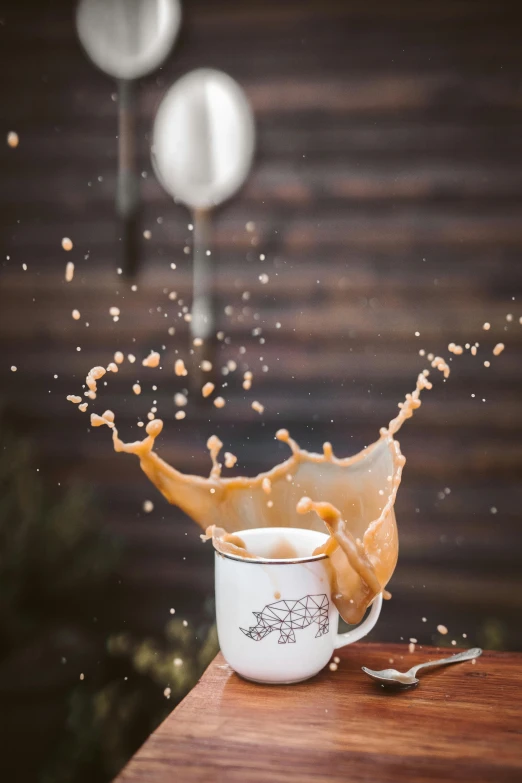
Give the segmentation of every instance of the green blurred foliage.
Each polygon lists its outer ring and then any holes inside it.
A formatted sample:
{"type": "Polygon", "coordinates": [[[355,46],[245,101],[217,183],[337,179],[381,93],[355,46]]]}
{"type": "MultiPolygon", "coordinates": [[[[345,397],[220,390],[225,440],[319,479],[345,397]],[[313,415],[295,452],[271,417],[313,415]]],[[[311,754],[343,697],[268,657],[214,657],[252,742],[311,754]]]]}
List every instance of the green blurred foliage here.
{"type": "Polygon", "coordinates": [[[51,614],[54,621],[65,596],[68,603],[88,590],[93,591],[101,586],[117,560],[117,548],[113,539],[104,534],[97,522],[92,496],[83,483],[75,483],[51,497],[33,463],[30,445],[2,426],[0,460],[0,658],[47,623],[51,614]]]}
{"type": "MultiPolygon", "coordinates": [[[[122,547],[102,529],[92,494],[81,482],[50,489],[37,470],[30,445],[0,422],[1,447],[0,454],[0,702],[3,690],[23,712],[24,699],[37,707],[62,716],[57,737],[53,734],[37,772],[22,773],[16,735],[12,740],[18,781],[36,780],[40,783],[101,783],[112,779],[136,749],[193,686],[218,649],[216,632],[210,619],[214,609],[208,605],[202,627],[194,629],[173,617],[167,624],[161,639],[137,638],[116,628],[102,630],[93,620],[93,606],[103,606],[104,591],[122,554],[122,547]]],[[[20,745],[31,745],[30,722],[22,721],[20,745]]],[[[6,701],[4,711],[10,712],[6,701]]]]}
{"type": "Polygon", "coordinates": [[[108,652],[115,659],[125,663],[122,670],[129,673],[113,680],[100,689],[77,687],[71,695],[67,733],[53,762],[41,779],[41,783],[68,783],[72,780],[84,782],[96,779],[112,780],[136,749],[195,684],[203,671],[217,653],[218,644],[215,626],[211,627],[202,643],[195,631],[176,620],[171,620],[166,627],[167,644],[162,646],[152,639],[136,639],[128,634],[117,634],[110,637],[107,643],[108,652]]]}

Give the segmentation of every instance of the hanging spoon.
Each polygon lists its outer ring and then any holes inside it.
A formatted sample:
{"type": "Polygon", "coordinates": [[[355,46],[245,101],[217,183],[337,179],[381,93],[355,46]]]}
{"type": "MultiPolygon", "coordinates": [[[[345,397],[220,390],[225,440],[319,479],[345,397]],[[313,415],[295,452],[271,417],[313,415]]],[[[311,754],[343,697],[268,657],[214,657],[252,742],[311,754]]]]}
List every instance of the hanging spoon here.
{"type": "Polygon", "coordinates": [[[191,317],[191,336],[205,342],[205,358],[210,359],[211,343],[216,327],[212,296],[212,276],[210,224],[211,210],[233,195],[243,184],[251,167],[255,142],[254,118],[249,104],[240,86],[225,73],[211,69],[198,69],[186,75],[173,85],[164,98],[159,108],[154,123],[152,153],[153,167],[162,185],[175,201],[185,204],[192,212],[194,230],[193,243],[193,303],[191,317]]]}
{"type": "Polygon", "coordinates": [[[135,81],[155,70],[167,58],[177,36],[181,20],[181,9],[179,0],[80,0],[77,8],[76,19],[77,32],[82,45],[92,62],[105,73],[117,80],[118,88],[118,171],[116,207],[122,223],[122,244],[123,268],[127,276],[133,277],[137,271],[139,243],[138,235],[139,225],[139,179],[136,163],[135,103],[136,99],[135,81]]]}

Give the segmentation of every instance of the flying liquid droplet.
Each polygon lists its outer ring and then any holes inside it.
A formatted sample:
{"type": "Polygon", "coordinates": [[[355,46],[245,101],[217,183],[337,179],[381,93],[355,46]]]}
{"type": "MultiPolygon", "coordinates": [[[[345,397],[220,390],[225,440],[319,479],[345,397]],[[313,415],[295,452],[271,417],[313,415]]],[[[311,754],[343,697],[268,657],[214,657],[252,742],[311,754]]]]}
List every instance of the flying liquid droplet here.
{"type": "Polygon", "coordinates": [[[236,463],[237,461],[237,457],[233,454],[230,452],[225,452],[224,457],[225,466],[228,468],[232,468],[236,463]]]}
{"type": "Polygon", "coordinates": [[[182,359],[177,359],[175,363],[174,369],[176,375],[181,377],[189,375],[188,374],[188,372],[182,359]]]}
{"type": "Polygon", "coordinates": [[[214,390],[215,386],[212,382],[206,382],[202,388],[202,396],[205,398],[211,395],[214,390]]]}
{"type": "Polygon", "coordinates": [[[160,360],[160,353],[153,351],[142,361],[142,365],[146,367],[153,368],[158,367],[160,360]]]}

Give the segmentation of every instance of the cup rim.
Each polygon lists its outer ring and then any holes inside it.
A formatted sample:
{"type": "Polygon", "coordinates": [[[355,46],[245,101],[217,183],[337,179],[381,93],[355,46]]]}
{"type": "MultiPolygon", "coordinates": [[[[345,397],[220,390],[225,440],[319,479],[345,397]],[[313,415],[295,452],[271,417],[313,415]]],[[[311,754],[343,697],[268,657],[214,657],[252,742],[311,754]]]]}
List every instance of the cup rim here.
{"type": "MultiPolygon", "coordinates": [[[[246,558],[232,554],[223,552],[214,547],[216,555],[247,564],[258,565],[283,565],[298,564],[323,560],[328,558],[327,554],[311,555],[303,557],[279,559],[256,556],[256,558],[246,558]]],[[[268,527],[266,528],[252,528],[241,531],[237,531],[234,535],[242,536],[246,533],[261,531],[268,531],[273,532],[297,530],[297,528],[286,528],[282,527],[272,528],[268,527]]],[[[316,531],[298,529],[302,532],[321,533],[327,539],[329,535],[316,531]]]]}

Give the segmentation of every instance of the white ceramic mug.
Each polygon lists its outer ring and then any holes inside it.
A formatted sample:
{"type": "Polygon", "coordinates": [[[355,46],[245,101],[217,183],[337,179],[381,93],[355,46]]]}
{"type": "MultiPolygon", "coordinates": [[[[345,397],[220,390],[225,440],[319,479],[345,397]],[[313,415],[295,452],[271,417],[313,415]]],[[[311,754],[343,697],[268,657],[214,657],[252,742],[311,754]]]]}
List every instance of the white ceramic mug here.
{"type": "Polygon", "coordinates": [[[237,532],[248,549],[262,559],[246,559],[231,554],[215,553],[215,580],[217,629],[222,654],[230,666],[242,677],[259,683],[288,684],[302,681],[315,675],[330,661],[334,650],[361,639],[375,626],[381,610],[382,594],[375,598],[369,614],[360,625],[344,634],[338,634],[339,615],[332,600],[325,555],[314,556],[310,554],[327,539],[327,534],[315,531],[286,528],[263,528],[237,532]],[[270,559],[270,554],[281,540],[291,544],[298,556],[291,559],[270,559]]]}

